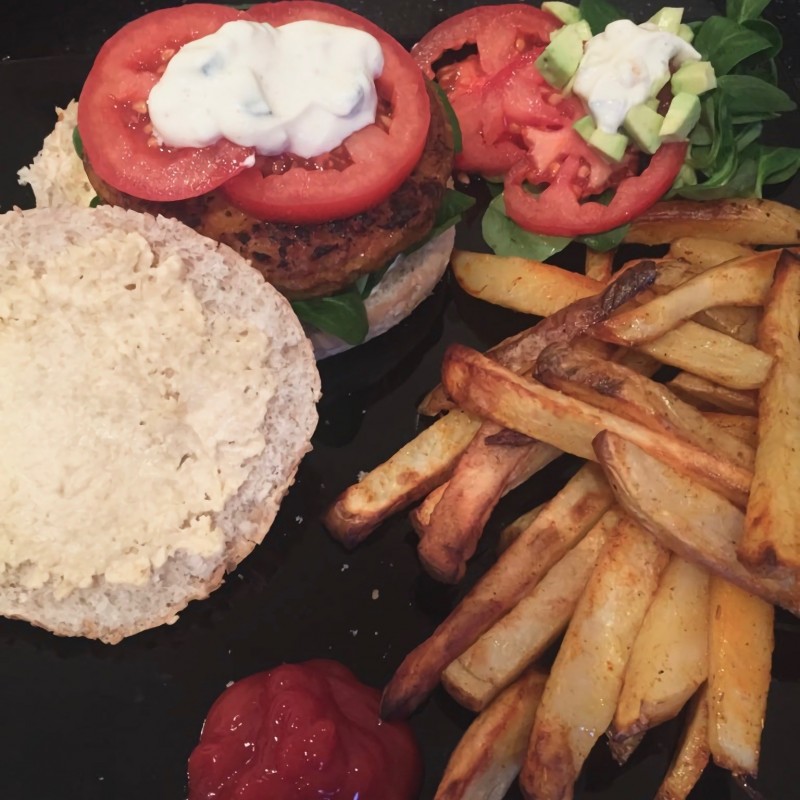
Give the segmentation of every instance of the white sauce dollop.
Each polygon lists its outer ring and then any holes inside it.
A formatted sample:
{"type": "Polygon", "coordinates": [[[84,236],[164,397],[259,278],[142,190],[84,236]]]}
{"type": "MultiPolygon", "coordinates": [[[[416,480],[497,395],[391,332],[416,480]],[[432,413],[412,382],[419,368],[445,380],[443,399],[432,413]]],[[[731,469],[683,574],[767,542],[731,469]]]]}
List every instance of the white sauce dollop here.
{"type": "Polygon", "coordinates": [[[383,55],[379,42],[367,32],[316,21],[298,21],[276,28],[267,24],[242,20],[226,23],[217,32],[184,45],[170,60],[162,77],[151,90],[147,105],[157,140],[174,147],[203,147],[225,138],[239,145],[253,147],[261,154],[273,156],[288,151],[307,159],[334,149],[351,134],[376,121],[377,97],[374,81],[383,70],[383,55]]]}
{"type": "Polygon", "coordinates": [[[586,101],[598,128],[608,133],[617,132],[630,109],[653,97],[653,86],[666,83],[672,62],[677,66],[690,61],[701,61],[701,54],[680,37],[660,29],[652,23],[635,24],[628,19],[609,23],[604,32],[589,40],[575,77],[574,92],[586,101]]]}

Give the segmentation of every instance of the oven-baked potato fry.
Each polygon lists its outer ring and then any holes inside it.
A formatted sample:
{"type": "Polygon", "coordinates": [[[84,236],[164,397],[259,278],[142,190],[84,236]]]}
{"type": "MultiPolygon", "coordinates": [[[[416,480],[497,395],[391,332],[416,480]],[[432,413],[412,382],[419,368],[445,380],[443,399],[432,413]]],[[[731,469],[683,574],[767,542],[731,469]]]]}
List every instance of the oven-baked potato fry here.
{"type": "Polygon", "coordinates": [[[625,510],[667,547],[687,560],[703,565],[712,572],[751,592],[800,616],[800,588],[794,578],[774,579],[755,574],[739,562],[735,551],[744,531],[744,513],[728,500],[685,475],[679,473],[621,436],[604,431],[594,442],[595,449],[617,499],[625,510]]]}
{"type": "Polygon", "coordinates": [[[520,770],[534,718],[547,677],[546,673],[530,670],[509,687],[473,721],[452,754],[433,800],[502,800],[520,770]]]}
{"type": "Polygon", "coordinates": [[[609,536],[578,604],[553,665],[536,715],[520,782],[526,796],[543,800],[561,800],[572,797],[572,787],[590,750],[610,724],[622,684],[624,672],[635,638],[668,560],[668,552],[634,522],[623,515],[609,536]]]}
{"type": "Polygon", "coordinates": [[[683,200],[661,201],[635,219],[625,237],[625,242],[649,245],[668,244],[682,237],[701,236],[746,245],[800,245],[800,210],[773,201],[755,198],[735,199],[695,202],[683,200]]]}
{"type": "Polygon", "coordinates": [[[722,240],[700,237],[689,236],[676,239],[671,242],[669,248],[669,257],[682,260],[706,270],[735,258],[751,255],[755,252],[752,248],[739,244],[722,240]]]}
{"type": "Polygon", "coordinates": [[[602,252],[587,247],[585,258],[584,272],[586,276],[602,283],[606,283],[612,278],[613,266],[615,251],[611,250],[602,252]]]}
{"type": "Polygon", "coordinates": [[[774,610],[771,604],[716,576],[711,578],[709,617],[709,673],[708,692],[709,714],[709,747],[715,763],[739,775],[757,776],[761,737],[769,688],[774,636],[773,626],[774,610]]]}
{"type": "Polygon", "coordinates": [[[755,392],[745,392],[718,385],[692,374],[682,372],[665,384],[680,397],[693,404],[698,404],[702,407],[709,407],[733,414],[756,415],[758,410],[758,399],[755,392]]]}
{"type": "Polygon", "coordinates": [[[612,431],[624,436],[658,457],[666,460],[691,477],[721,492],[743,508],[752,476],[749,470],[715,454],[594,407],[535,382],[517,376],[473,350],[459,345],[448,348],[443,364],[443,380],[449,395],[463,408],[582,458],[597,459],[591,441],[602,431],[612,431]]]}
{"type": "Polygon", "coordinates": [[[666,569],[634,643],[628,663],[610,734],[613,742],[620,743],[678,715],[685,704],[708,676],[708,636],[709,574],[706,569],[673,555],[666,569]]]}
{"type": "Polygon", "coordinates": [[[584,402],[640,424],[653,430],[676,437],[711,452],[718,451],[737,465],[752,469],[755,452],[738,438],[721,430],[706,419],[699,411],[676,396],[665,386],[620,364],[597,358],[576,347],[554,344],[544,349],[537,363],[535,375],[545,385],[584,402]]]}
{"type": "Polygon", "coordinates": [[[759,345],[775,359],[768,377],[759,394],[758,443],[754,478],[746,517],[745,531],[738,550],[740,559],[752,568],[773,575],[787,572],[800,577],[800,497],[796,485],[800,470],[800,308],[800,259],[784,251],[777,269],[759,333],[759,345]]]}
{"type": "Polygon", "coordinates": [[[529,527],[547,504],[543,503],[520,516],[508,525],[501,531],[498,542],[498,553],[504,552],[519,536],[525,529],[529,527]]]}
{"type": "Polygon", "coordinates": [[[449,665],[442,675],[443,686],[462,705],[476,711],[482,709],[501,691],[515,680],[528,666],[536,661],[544,651],[566,628],[607,537],[619,521],[619,513],[613,509],[605,514],[581,541],[553,566],[536,587],[521,599],[513,609],[490,628],[470,647],[449,665]]]}
{"type": "Polygon", "coordinates": [[[707,684],[704,684],[695,695],[690,704],[678,748],[654,799],[655,800],[686,800],[702,774],[709,760],[708,731],[708,713],[707,684]]]}
{"type": "Polygon", "coordinates": [[[732,414],[710,411],[708,412],[703,412],[703,416],[710,422],[722,430],[726,431],[740,439],[750,447],[755,449],[757,442],[757,418],[753,416],[732,414]]]}
{"type": "Polygon", "coordinates": [[[598,466],[587,463],[546,506],[528,529],[524,531],[464,598],[432,635],[406,657],[385,689],[381,705],[381,713],[384,718],[407,717],[425,698],[438,682],[442,672],[450,662],[463,652],[527,593],[533,589],[552,566],[590,530],[611,505],[611,492],[598,466]]]}
{"type": "Polygon", "coordinates": [[[359,482],[351,486],[340,495],[323,517],[323,523],[334,537],[347,547],[352,548],[369,535],[379,524],[401,508],[419,499],[447,479],[457,460],[481,425],[481,421],[460,410],[454,410],[432,424],[385,462],[371,471],[359,482]]]}
{"type": "Polygon", "coordinates": [[[712,268],[690,279],[676,288],[637,307],[616,314],[595,327],[594,332],[604,340],[623,345],[635,345],[654,340],[706,309],[727,305],[742,306],[758,306],[763,305],[770,287],[780,251],[772,250],[733,260],[712,268]]]}

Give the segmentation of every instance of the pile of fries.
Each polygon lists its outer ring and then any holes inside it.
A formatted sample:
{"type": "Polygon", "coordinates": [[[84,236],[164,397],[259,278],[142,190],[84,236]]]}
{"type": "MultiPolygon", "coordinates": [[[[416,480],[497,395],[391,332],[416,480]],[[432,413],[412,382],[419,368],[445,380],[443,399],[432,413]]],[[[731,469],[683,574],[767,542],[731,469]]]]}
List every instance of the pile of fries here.
{"type": "Polygon", "coordinates": [[[459,703],[479,713],[453,754],[436,796],[438,800],[500,800],[518,775],[524,796],[538,800],[571,799],[575,781],[592,747],[604,732],[616,760],[626,761],[650,728],[675,717],[687,706],[684,735],[656,797],[662,800],[686,798],[710,759],[739,776],[756,776],[771,668],[774,604],[800,614],[800,428],[800,261],[788,247],[800,244],[800,212],[765,200],[661,204],[630,228],[630,243],[670,245],[666,256],[629,262],[612,274],[612,257],[589,253],[584,275],[529,260],[459,252],[452,258],[456,279],[470,295],[544,319],[484,354],[455,344],[444,356],[442,383],[425,398],[419,411],[439,417],[399,452],[344,492],[326,514],[325,525],[346,546],[354,546],[397,510],[421,500],[411,515],[424,568],[442,582],[458,582],[499,499],[565,452],[586,461],[552,500],[526,514],[504,531],[498,560],[430,637],[406,657],[384,692],[381,711],[386,718],[409,716],[440,682],[459,703]],[[549,674],[536,662],[563,635],[549,674]]]}

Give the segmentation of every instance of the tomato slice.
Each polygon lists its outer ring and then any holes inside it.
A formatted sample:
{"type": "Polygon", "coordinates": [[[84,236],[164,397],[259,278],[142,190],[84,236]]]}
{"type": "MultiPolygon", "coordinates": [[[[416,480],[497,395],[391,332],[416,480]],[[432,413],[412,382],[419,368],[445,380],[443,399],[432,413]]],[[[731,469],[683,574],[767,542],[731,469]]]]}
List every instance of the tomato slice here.
{"type": "Polygon", "coordinates": [[[579,202],[586,186],[579,172],[585,164],[579,156],[569,155],[561,164],[551,183],[538,196],[529,192],[524,185],[529,176],[530,166],[523,160],[513,166],[506,177],[504,192],[506,213],[520,226],[543,235],[571,237],[602,232],[625,224],[651,207],[670,189],[685,159],[687,142],[664,143],[651,159],[647,167],[638,175],[623,178],[616,186],[614,195],[608,206],[595,201],[579,202]]]}
{"type": "Polygon", "coordinates": [[[142,199],[160,201],[180,200],[201,195],[217,187],[247,167],[246,160],[254,151],[223,140],[204,148],[175,148],[158,145],[153,136],[145,104],[150,91],[159,78],[171,53],[190,41],[215,32],[225,23],[244,17],[242,13],[222,5],[195,4],[152,12],[126,25],[103,45],[82,90],[79,103],[78,123],[85,151],[93,169],[101,179],[118,190],[142,199]]]}
{"type": "Polygon", "coordinates": [[[480,6],[456,15],[439,24],[426,34],[412,50],[412,55],[428,78],[434,78],[433,66],[445,53],[460,50],[468,45],[476,45],[482,69],[488,75],[492,75],[516,58],[520,52],[534,46],[546,46],[550,40],[550,33],[562,26],[562,22],[552,15],[537,8],[521,4],[507,4],[492,6],[480,6]]]}
{"type": "Polygon", "coordinates": [[[339,7],[311,0],[285,0],[255,5],[247,11],[250,18],[277,26],[298,20],[314,20],[366,30],[380,42],[384,56],[384,70],[376,83],[380,108],[386,109],[379,122],[350,135],[335,152],[306,160],[287,155],[279,158],[257,157],[255,166],[225,183],[223,190],[233,204],[254,216],[272,221],[297,224],[316,223],[352,216],[381,202],[400,186],[416,165],[423,151],[430,122],[430,101],[422,74],[409,54],[390,36],[368,20],[339,7]]]}

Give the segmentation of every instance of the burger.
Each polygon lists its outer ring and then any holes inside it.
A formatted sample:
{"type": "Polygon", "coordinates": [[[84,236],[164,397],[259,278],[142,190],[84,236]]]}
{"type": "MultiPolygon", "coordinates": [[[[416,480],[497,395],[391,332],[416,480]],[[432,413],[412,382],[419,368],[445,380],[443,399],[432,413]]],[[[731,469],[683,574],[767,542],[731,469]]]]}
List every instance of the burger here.
{"type": "MultiPolygon", "coordinates": [[[[452,227],[471,201],[448,188],[454,157],[454,129],[445,99],[426,80],[408,52],[382,29],[353,12],[313,0],[283,0],[239,10],[223,5],[195,4],[152,12],[126,25],[103,45],[84,84],[77,109],[76,152],[98,202],[175,219],[238,252],[289,300],[313,341],[318,359],[379,335],[408,315],[433,289],[446,268],[453,242],[452,227]]],[[[21,177],[34,185],[36,164],[21,177]]]]}

